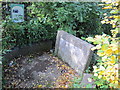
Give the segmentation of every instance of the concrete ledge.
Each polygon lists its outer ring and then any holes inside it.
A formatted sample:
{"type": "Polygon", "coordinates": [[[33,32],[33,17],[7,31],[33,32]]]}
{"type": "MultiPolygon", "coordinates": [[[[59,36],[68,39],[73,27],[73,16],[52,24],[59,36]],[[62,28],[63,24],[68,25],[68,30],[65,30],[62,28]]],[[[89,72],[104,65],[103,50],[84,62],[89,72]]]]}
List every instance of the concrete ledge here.
{"type": "Polygon", "coordinates": [[[20,57],[21,56],[26,56],[27,55],[40,53],[41,54],[46,51],[49,51],[52,47],[52,41],[43,41],[41,42],[40,42],[36,44],[25,46],[21,48],[16,48],[13,50],[3,55],[3,56],[5,60],[9,60],[20,57]]]}

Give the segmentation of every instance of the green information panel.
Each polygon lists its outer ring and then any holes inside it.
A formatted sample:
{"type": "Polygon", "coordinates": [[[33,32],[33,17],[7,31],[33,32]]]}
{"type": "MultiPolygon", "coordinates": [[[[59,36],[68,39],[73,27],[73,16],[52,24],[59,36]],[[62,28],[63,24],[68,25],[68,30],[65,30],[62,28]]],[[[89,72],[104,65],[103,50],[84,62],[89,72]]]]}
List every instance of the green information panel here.
{"type": "Polygon", "coordinates": [[[23,22],[24,20],[24,4],[11,4],[11,15],[13,22],[23,22]]]}

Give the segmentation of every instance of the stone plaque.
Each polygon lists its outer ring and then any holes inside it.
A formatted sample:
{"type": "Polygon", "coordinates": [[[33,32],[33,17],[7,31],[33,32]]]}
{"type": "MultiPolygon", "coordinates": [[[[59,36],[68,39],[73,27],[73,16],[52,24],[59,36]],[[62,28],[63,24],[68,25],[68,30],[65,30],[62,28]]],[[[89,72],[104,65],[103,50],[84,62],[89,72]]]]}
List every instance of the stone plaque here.
{"type": "Polygon", "coordinates": [[[85,71],[83,70],[86,70],[90,63],[93,52],[92,53],[91,48],[94,46],[90,44],[72,35],[67,33],[67,32],[62,31],[58,31],[56,41],[55,50],[55,54],[59,57],[64,61],[67,63],[80,74],[81,74],[85,71]]]}

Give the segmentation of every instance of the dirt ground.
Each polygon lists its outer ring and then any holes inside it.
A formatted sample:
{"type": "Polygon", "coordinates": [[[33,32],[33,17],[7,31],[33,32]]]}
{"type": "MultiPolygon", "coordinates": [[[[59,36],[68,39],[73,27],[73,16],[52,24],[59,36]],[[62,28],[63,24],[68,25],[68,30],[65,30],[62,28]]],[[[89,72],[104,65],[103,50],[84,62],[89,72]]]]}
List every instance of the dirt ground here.
{"type": "Polygon", "coordinates": [[[69,86],[70,82],[71,79],[75,77],[73,76],[78,76],[76,72],[64,62],[56,57],[49,53],[45,53],[42,55],[32,55],[15,59],[10,61],[8,64],[3,66],[4,70],[3,74],[4,76],[4,83],[3,87],[6,88],[63,88],[61,87],[67,88],[69,86]]]}

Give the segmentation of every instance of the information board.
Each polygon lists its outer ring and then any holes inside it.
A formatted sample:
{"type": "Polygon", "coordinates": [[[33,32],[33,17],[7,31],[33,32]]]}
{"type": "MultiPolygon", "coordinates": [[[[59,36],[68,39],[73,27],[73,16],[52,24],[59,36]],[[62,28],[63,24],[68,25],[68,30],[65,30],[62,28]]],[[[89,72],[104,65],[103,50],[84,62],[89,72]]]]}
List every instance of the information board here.
{"type": "Polygon", "coordinates": [[[11,13],[12,21],[15,22],[23,22],[24,20],[24,4],[11,4],[11,13]]]}

